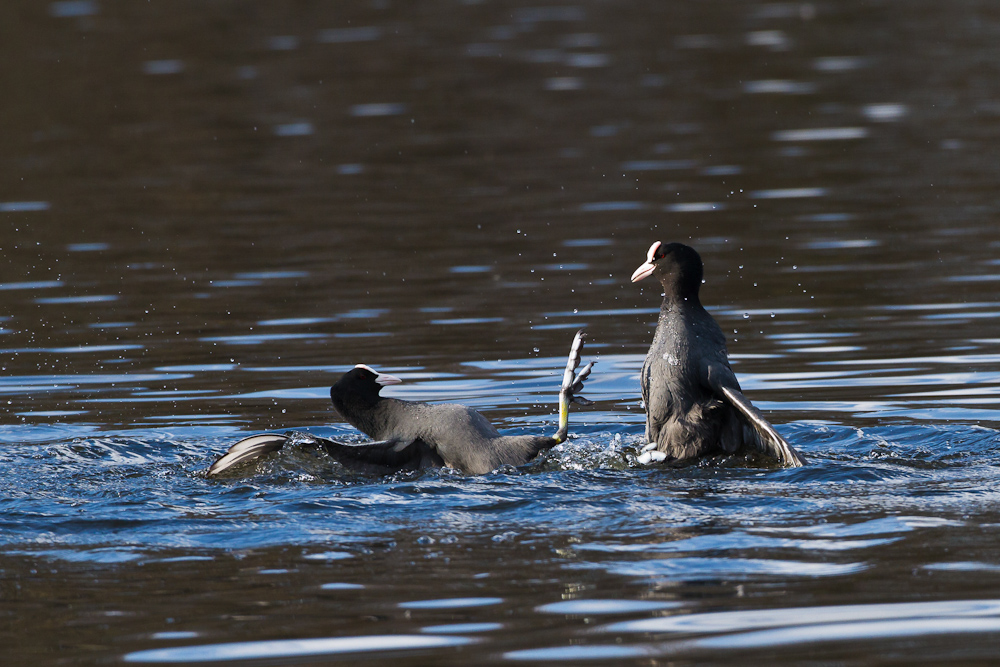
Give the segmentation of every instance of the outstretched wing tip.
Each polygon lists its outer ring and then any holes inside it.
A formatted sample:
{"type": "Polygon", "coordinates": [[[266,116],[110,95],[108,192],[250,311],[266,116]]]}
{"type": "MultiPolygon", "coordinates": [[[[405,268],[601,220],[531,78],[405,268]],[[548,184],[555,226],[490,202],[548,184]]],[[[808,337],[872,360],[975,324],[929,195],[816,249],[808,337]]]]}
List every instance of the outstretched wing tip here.
{"type": "Polygon", "coordinates": [[[242,463],[258,459],[271,452],[281,449],[289,439],[287,435],[272,433],[266,433],[247,437],[231,445],[227,451],[210,466],[206,472],[206,477],[215,477],[242,463]]]}
{"type": "Polygon", "coordinates": [[[753,430],[756,437],[754,438],[760,451],[776,459],[783,467],[792,468],[806,466],[806,459],[789,444],[750,402],[742,393],[728,386],[720,386],[723,395],[744,417],[747,423],[753,430]]]}

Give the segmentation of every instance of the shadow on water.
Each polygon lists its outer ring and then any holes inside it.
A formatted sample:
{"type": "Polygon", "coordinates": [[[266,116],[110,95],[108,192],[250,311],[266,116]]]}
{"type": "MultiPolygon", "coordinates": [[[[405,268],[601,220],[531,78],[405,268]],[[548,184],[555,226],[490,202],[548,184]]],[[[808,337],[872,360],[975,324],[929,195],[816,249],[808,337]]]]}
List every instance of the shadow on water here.
{"type": "Polygon", "coordinates": [[[996,20],[979,4],[644,2],[534,5],[520,1],[338,4],[130,3],[119,0],[12,1],[0,7],[2,149],[0,153],[0,400],[7,407],[0,428],[0,634],[9,662],[260,663],[389,660],[401,664],[585,663],[990,663],[997,639],[999,410],[995,123],[996,20]],[[473,478],[447,469],[369,478],[346,471],[314,448],[296,445],[218,481],[203,474],[218,453],[249,432],[292,429],[348,440],[361,439],[329,407],[329,385],[359,361],[404,379],[386,393],[406,399],[467,404],[510,433],[554,432],[557,385],[573,331],[589,330],[588,355],[599,361],[586,393],[596,404],[572,412],[570,440],[528,465],[473,478]],[[645,423],[636,379],[655,324],[659,294],[627,279],[653,240],[690,242],[707,262],[702,299],[727,334],[733,366],[747,394],[811,462],[806,468],[778,470],[748,458],[718,458],[680,467],[637,465],[645,423]]]}

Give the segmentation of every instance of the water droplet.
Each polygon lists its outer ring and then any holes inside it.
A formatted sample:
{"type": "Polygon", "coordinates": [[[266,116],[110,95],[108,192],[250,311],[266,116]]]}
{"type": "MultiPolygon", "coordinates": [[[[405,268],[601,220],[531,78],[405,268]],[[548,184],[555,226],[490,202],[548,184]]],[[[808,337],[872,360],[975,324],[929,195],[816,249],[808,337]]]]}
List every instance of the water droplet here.
{"type": "Polygon", "coordinates": [[[538,353],[540,351],[538,347],[533,347],[533,351],[534,353],[538,353]]]}
{"type": "Polygon", "coordinates": [[[750,316],[749,313],[744,313],[743,315],[743,319],[749,319],[750,316]]]}

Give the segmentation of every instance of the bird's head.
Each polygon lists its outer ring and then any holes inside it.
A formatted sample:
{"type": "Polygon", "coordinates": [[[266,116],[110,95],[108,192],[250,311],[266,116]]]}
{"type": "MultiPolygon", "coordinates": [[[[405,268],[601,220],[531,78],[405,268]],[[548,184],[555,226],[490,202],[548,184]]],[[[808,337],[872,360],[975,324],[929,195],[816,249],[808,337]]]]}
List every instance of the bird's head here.
{"type": "Polygon", "coordinates": [[[703,277],[703,265],[699,254],[691,247],[678,243],[663,244],[658,240],[648,248],[646,261],[635,270],[631,277],[631,282],[635,283],[651,275],[659,280],[668,296],[686,297],[697,296],[703,277]]]}
{"type": "Polygon", "coordinates": [[[383,387],[402,383],[400,379],[394,376],[378,372],[364,364],[359,364],[343,375],[331,388],[331,396],[334,400],[351,398],[364,399],[371,401],[377,400],[379,393],[383,387]]]}

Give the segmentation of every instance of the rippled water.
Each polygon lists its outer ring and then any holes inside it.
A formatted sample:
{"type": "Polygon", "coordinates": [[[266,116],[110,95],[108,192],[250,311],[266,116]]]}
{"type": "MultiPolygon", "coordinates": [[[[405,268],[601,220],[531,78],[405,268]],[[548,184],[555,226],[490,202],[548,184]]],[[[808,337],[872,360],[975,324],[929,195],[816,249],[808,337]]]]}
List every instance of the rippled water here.
{"type": "Polygon", "coordinates": [[[0,398],[7,405],[0,428],[0,634],[8,662],[277,664],[368,660],[404,664],[732,664],[992,663],[1000,630],[997,473],[1000,463],[996,118],[997,18],[987,3],[598,3],[534,5],[522,2],[182,3],[63,0],[1,7],[0,149],[0,398]],[[209,481],[203,471],[231,442],[253,432],[288,429],[359,440],[329,406],[328,386],[359,361],[403,378],[387,395],[472,405],[510,433],[554,431],[556,389],[572,333],[582,326],[590,335],[586,355],[599,361],[585,394],[596,404],[573,411],[570,440],[529,465],[474,478],[443,469],[378,478],[352,474],[305,444],[291,447],[234,477],[209,481]],[[810,461],[807,467],[780,471],[745,458],[721,458],[681,467],[637,465],[644,423],[637,376],[657,318],[658,290],[627,281],[653,239],[688,241],[706,260],[703,300],[727,333],[733,365],[746,392],[810,461]]]}

